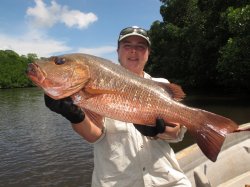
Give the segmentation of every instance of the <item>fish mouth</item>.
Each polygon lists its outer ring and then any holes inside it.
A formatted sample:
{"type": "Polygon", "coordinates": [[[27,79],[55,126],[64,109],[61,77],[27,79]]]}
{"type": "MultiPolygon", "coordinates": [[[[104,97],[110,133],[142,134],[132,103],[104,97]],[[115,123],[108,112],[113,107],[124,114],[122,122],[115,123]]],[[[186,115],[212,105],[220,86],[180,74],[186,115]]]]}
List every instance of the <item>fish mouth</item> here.
{"type": "Polygon", "coordinates": [[[27,76],[35,83],[39,84],[43,83],[43,82],[45,79],[45,74],[36,63],[30,63],[29,62],[28,67],[26,71],[27,76]]]}

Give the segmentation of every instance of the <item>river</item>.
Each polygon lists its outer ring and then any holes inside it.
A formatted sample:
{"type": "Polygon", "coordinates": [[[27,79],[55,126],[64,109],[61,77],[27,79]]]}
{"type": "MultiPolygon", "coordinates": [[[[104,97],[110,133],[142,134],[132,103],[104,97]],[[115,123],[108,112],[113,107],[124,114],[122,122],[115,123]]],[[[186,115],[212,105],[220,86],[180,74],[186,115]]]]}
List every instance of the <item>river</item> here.
{"type": "MultiPolygon", "coordinates": [[[[52,112],[44,106],[43,94],[38,88],[26,88],[24,89],[14,89],[0,90],[0,187],[18,187],[22,186],[29,187],[45,186],[56,187],[86,187],[90,186],[91,174],[93,167],[93,160],[92,147],[73,131],[69,123],[62,117],[52,112]]],[[[237,97],[224,97],[189,95],[184,102],[188,105],[198,107],[229,117],[239,123],[245,123],[250,121],[250,102],[249,98],[237,97]]],[[[190,137],[187,135],[182,143],[174,144],[173,147],[177,151],[191,144],[190,137]]]]}

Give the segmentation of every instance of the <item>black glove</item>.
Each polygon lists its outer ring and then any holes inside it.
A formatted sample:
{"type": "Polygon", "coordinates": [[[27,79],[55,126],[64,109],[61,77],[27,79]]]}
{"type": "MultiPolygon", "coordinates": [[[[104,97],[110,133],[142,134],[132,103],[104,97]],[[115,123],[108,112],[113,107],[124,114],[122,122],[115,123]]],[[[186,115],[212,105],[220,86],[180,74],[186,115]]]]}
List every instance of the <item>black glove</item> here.
{"type": "Polygon", "coordinates": [[[156,125],[154,126],[148,126],[136,124],[134,124],[135,128],[143,135],[146,136],[153,137],[160,133],[163,133],[165,131],[165,127],[166,125],[163,119],[161,118],[157,118],[156,121],[156,125]]]}
{"type": "Polygon", "coordinates": [[[45,105],[52,111],[57,113],[60,114],[67,119],[72,123],[75,124],[79,123],[83,121],[85,117],[85,115],[81,109],[73,103],[72,99],[69,97],[57,100],[55,100],[45,94],[44,95],[45,105]]]}

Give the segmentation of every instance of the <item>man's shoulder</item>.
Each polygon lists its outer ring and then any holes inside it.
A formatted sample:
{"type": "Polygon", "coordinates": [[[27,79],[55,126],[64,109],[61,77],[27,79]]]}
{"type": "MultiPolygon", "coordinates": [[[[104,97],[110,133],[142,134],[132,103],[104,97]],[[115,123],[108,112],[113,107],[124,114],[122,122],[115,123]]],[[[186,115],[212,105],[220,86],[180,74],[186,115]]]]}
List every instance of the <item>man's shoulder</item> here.
{"type": "Polygon", "coordinates": [[[152,77],[152,80],[163,83],[169,83],[169,81],[167,79],[163,78],[156,78],[152,77]]]}
{"type": "Polygon", "coordinates": [[[144,78],[153,80],[157,82],[165,83],[169,83],[169,81],[167,79],[163,78],[156,78],[149,75],[148,73],[144,72],[144,78]]]}

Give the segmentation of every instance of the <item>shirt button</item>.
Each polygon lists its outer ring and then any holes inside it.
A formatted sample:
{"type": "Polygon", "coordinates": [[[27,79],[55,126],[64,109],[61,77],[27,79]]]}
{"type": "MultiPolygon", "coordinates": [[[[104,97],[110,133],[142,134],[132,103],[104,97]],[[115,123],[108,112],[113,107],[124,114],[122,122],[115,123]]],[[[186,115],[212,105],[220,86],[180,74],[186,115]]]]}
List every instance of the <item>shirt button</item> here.
{"type": "Polygon", "coordinates": [[[145,169],[147,168],[143,167],[143,171],[147,170],[145,169]]]}
{"type": "Polygon", "coordinates": [[[139,147],[143,148],[145,146],[142,145],[139,147]]]}

